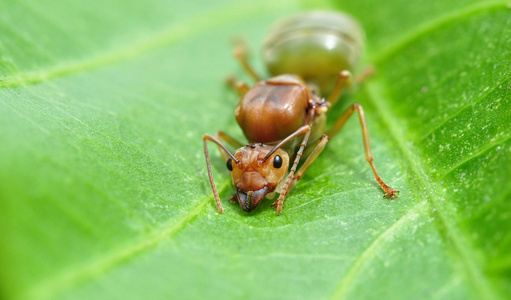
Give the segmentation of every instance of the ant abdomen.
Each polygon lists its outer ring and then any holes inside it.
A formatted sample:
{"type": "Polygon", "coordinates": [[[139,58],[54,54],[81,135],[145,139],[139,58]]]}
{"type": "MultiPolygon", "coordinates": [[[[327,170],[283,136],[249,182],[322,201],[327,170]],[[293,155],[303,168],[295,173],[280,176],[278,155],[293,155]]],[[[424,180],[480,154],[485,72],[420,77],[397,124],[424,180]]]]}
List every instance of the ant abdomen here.
{"type": "Polygon", "coordinates": [[[295,15],[276,24],[266,37],[263,48],[263,57],[269,72],[273,76],[284,74],[294,74],[299,76],[312,86],[318,87],[322,94],[327,94],[333,89],[340,70],[349,70],[353,72],[363,51],[364,45],[364,32],[358,23],[352,18],[346,14],[329,11],[313,11],[295,15]]]}

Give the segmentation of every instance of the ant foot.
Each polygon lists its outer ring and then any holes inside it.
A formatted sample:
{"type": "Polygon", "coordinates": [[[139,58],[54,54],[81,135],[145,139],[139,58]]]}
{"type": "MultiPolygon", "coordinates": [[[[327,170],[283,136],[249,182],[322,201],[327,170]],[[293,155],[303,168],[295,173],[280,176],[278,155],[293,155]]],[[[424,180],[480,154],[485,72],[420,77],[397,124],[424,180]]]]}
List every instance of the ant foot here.
{"type": "Polygon", "coordinates": [[[271,206],[275,208],[276,209],[278,214],[280,214],[283,208],[283,206],[281,203],[279,206],[279,200],[278,200],[274,202],[271,206]]]}
{"type": "Polygon", "coordinates": [[[390,199],[394,199],[398,197],[399,191],[397,190],[395,190],[388,186],[385,187],[387,188],[384,188],[385,193],[384,197],[388,197],[390,199]]]}

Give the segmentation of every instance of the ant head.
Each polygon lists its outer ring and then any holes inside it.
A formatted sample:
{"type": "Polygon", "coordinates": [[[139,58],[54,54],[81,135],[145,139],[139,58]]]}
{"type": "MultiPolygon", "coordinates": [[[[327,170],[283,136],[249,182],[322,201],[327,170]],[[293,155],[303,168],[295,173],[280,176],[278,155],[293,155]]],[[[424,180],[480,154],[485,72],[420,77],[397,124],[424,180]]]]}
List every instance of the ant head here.
{"type": "Polygon", "coordinates": [[[268,194],[274,192],[277,187],[285,177],[289,166],[289,157],[286,151],[280,149],[279,145],[275,146],[270,146],[259,143],[252,143],[237,150],[233,155],[235,159],[229,158],[226,163],[227,167],[231,173],[233,184],[237,191],[233,198],[237,200],[244,211],[250,212],[255,209],[261,200],[268,194]]]}

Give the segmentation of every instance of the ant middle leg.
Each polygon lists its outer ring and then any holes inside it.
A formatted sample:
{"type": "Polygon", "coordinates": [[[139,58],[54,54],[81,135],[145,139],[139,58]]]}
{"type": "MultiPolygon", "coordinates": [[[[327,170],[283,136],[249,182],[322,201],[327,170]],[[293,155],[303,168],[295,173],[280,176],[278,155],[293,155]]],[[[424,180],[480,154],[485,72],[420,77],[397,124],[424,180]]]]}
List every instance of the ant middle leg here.
{"type": "Polygon", "coordinates": [[[346,122],[349,117],[356,111],[358,114],[362,132],[364,148],[365,153],[366,161],[368,161],[373,171],[376,180],[385,192],[384,197],[388,197],[392,199],[396,197],[399,191],[392,188],[385,183],[380,176],[377,171],[373,161],[374,159],[371,150],[369,137],[369,133],[364,112],[362,107],[359,103],[355,103],[347,109],[338,119],[332,128],[328,131],[327,135],[332,137],[336,134],[342,129],[346,122]]]}
{"type": "Polygon", "coordinates": [[[369,77],[373,75],[375,71],[373,66],[366,67],[360,74],[358,74],[354,79],[350,71],[344,70],[339,73],[338,78],[333,90],[326,100],[332,107],[336,103],[341,95],[344,86],[350,87],[354,81],[355,85],[361,84],[364,81],[369,77]]]}
{"type": "Polygon", "coordinates": [[[366,66],[363,71],[355,76],[354,81],[356,85],[359,85],[370,77],[375,73],[375,68],[372,66],[366,66]]]}
{"type": "MultiPolygon", "coordinates": [[[[228,144],[232,146],[236,149],[238,149],[244,146],[243,144],[223,131],[217,131],[216,136],[216,138],[220,141],[226,142],[228,144]]],[[[219,147],[221,155],[225,163],[229,157],[230,157],[228,153],[227,153],[220,147],[219,147]]]]}
{"type": "Polygon", "coordinates": [[[231,87],[233,89],[236,91],[237,91],[239,97],[241,97],[247,93],[249,89],[249,88],[246,83],[237,80],[232,76],[230,76],[227,80],[227,82],[231,87]]]}
{"type": "Polygon", "coordinates": [[[352,79],[352,75],[351,72],[347,70],[344,70],[339,73],[338,78],[333,90],[327,98],[326,100],[332,107],[337,102],[340,96],[345,85],[350,87],[352,79]]]}

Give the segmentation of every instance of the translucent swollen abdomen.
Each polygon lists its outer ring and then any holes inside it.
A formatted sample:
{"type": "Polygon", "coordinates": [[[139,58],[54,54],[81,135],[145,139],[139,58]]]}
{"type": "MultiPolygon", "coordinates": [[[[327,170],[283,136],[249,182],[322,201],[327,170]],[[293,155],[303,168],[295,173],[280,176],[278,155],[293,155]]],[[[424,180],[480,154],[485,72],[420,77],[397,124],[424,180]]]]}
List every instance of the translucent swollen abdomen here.
{"type": "Polygon", "coordinates": [[[322,94],[328,94],[334,86],[340,71],[345,70],[353,71],[363,51],[364,33],[358,23],[348,15],[342,13],[326,11],[312,11],[294,16],[284,20],[276,25],[267,36],[263,48],[263,58],[270,73],[274,76],[282,74],[292,74],[301,76],[307,83],[318,86],[322,94]]]}

